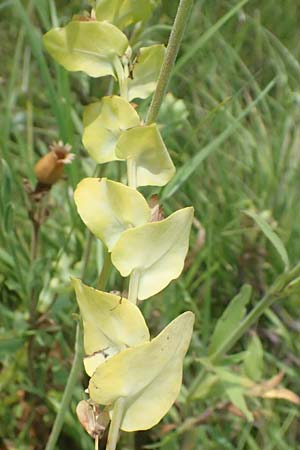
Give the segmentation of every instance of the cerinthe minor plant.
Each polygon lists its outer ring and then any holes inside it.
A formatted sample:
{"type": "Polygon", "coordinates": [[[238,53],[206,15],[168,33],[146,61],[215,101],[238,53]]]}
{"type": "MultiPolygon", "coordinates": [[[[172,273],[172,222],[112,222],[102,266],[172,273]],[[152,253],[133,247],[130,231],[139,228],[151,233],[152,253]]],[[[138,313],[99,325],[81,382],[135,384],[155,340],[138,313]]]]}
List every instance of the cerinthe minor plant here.
{"type": "MultiPolygon", "coordinates": [[[[90,156],[100,164],[120,159],[127,164],[127,185],[104,178],[85,178],[77,187],[74,197],[79,214],[90,231],[105,244],[115,267],[123,277],[129,277],[128,299],[87,286],[80,280],[75,278],[73,282],[83,322],[85,359],[83,364],[90,379],[88,387],[89,400],[79,404],[78,413],[80,420],[95,439],[95,449],[106,423],[110,420],[107,450],[115,450],[120,429],[127,432],[152,428],[167,413],[177,397],[181,386],[183,358],[188,348],[192,333],[194,318],[193,313],[185,312],[175,319],[155,339],[150,339],[149,331],[137,303],[155,295],[181,274],[188,249],[189,235],[193,217],[193,207],[188,207],[177,211],[165,219],[160,216],[158,204],[151,208],[137,188],[141,186],[165,186],[174,174],[175,169],[155,121],[178,49],[193,0],[181,0],[167,50],[161,44],[142,48],[134,55],[123,28],[142,24],[151,14],[152,2],[148,0],[95,0],[90,17],[75,16],[65,27],[52,29],[44,37],[44,44],[55,60],[70,71],[83,71],[91,77],[111,76],[117,83],[118,95],[107,96],[85,108],[83,122],[84,126],[83,143],[90,156]],[[145,123],[131,103],[134,99],[145,99],[155,91],[145,123]]],[[[60,425],[56,423],[56,435],[47,446],[47,450],[53,449],[60,425]]]]}

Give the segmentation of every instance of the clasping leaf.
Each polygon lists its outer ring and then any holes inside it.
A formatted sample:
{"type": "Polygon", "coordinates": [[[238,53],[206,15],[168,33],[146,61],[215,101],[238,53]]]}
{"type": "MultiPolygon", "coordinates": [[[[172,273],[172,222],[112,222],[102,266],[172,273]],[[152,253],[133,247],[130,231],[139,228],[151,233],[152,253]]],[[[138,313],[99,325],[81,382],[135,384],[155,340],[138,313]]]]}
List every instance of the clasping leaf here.
{"type": "Polygon", "coordinates": [[[146,185],[162,186],[166,184],[173,176],[175,172],[175,168],[164,143],[156,124],[148,126],[139,126],[123,132],[118,141],[116,149],[116,154],[118,158],[135,161],[136,171],[137,186],[148,186],[146,185]]]}
{"type": "Polygon", "coordinates": [[[133,23],[146,20],[148,19],[152,11],[152,7],[149,0],[97,0],[95,9],[96,13],[97,20],[106,20],[112,23],[118,27],[122,29],[133,23]]]}
{"type": "Polygon", "coordinates": [[[135,98],[139,98],[143,99],[146,98],[153,93],[155,89],[165,54],[165,49],[164,45],[159,44],[151,46],[140,48],[133,70],[133,79],[128,79],[128,99],[131,100],[135,98]]]}
{"type": "Polygon", "coordinates": [[[103,163],[119,159],[115,153],[116,145],[121,132],[140,125],[140,120],[137,113],[130,103],[118,96],[103,97],[101,101],[90,105],[85,108],[83,120],[84,125],[83,144],[93,159],[99,163],[103,163]]]}
{"type": "Polygon", "coordinates": [[[183,270],[184,262],[188,249],[189,243],[189,237],[193,216],[193,208],[189,207],[177,211],[167,218],[158,222],[148,223],[135,228],[124,231],[112,249],[112,261],[123,277],[129,276],[133,271],[137,271],[139,276],[138,299],[143,300],[156,294],[166,287],[172,280],[177,278],[183,270]]]}
{"type": "Polygon", "coordinates": [[[73,279],[73,285],[75,289],[77,300],[83,320],[84,336],[84,349],[87,356],[84,361],[86,372],[91,376],[94,372],[97,366],[108,358],[124,349],[149,341],[149,332],[143,316],[138,307],[119,296],[99,291],[83,284],[79,279],[73,279]]]}
{"type": "Polygon", "coordinates": [[[89,383],[89,392],[91,399],[100,404],[107,405],[113,405],[115,401],[122,397],[125,399],[125,411],[121,425],[121,429],[125,431],[146,430],[157,424],[168,411],[178,396],[181,387],[183,359],[187,351],[192,334],[194,319],[194,314],[190,312],[185,312],[173,321],[154,339],[139,346],[125,350],[111,358],[97,368],[89,383]]]}
{"type": "Polygon", "coordinates": [[[46,49],[55,60],[69,71],[83,71],[92,77],[99,77],[109,75],[115,76],[114,61],[116,57],[121,57],[125,52],[128,46],[128,41],[126,36],[115,26],[106,22],[90,21],[83,22],[78,20],[73,20],[69,24],[62,28],[55,28],[46,33],[43,38],[46,49]]]}
{"type": "Polygon", "coordinates": [[[101,179],[97,178],[84,178],[78,185],[75,191],[74,196],[75,201],[79,214],[86,225],[95,236],[103,241],[110,250],[122,233],[129,228],[135,227],[144,224],[150,220],[151,211],[145,199],[139,192],[120,183],[109,180],[105,178],[101,179]]]}

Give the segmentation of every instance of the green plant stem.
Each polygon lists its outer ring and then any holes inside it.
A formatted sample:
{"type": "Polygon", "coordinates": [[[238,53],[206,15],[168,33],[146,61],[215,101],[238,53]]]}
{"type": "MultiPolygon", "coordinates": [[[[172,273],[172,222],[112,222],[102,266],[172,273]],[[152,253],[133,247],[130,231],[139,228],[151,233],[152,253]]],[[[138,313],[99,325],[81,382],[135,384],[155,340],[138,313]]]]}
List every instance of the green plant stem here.
{"type": "Polygon", "coordinates": [[[128,300],[134,304],[138,303],[137,302],[138,294],[138,290],[140,277],[140,273],[138,270],[134,270],[130,276],[129,285],[128,300]]]}
{"type": "Polygon", "coordinates": [[[150,124],[156,121],[157,116],[165,94],[167,89],[171,74],[178,52],[193,3],[193,0],[180,0],[180,1],[168,44],[166,54],[161,69],[157,85],[148,113],[146,120],[146,124],[150,124]]]}
{"type": "Polygon", "coordinates": [[[74,391],[74,387],[77,382],[79,372],[80,372],[82,365],[83,352],[82,347],[82,328],[78,323],[76,330],[75,350],[75,354],[71,370],[63,396],[62,401],[51,432],[45,450],[54,450],[55,446],[63,425],[66,412],[67,412],[74,391]]]}
{"type": "Polygon", "coordinates": [[[105,254],[104,255],[104,260],[103,265],[100,276],[99,276],[97,284],[97,289],[102,290],[104,289],[106,282],[108,279],[110,275],[112,267],[111,259],[110,254],[105,248],[104,250],[105,254]]]}
{"type": "Polygon", "coordinates": [[[108,438],[107,443],[106,450],[115,450],[118,441],[120,426],[123,418],[125,403],[125,399],[121,397],[116,401],[114,405],[112,418],[109,430],[108,438]]]}
{"type": "MultiPolygon", "coordinates": [[[[225,340],[215,353],[210,356],[209,361],[213,364],[218,363],[225,355],[250,328],[265,312],[276,300],[286,297],[289,293],[287,285],[299,276],[300,265],[298,265],[288,273],[286,273],[280,276],[277,281],[269,290],[263,298],[257,304],[236,329],[233,330],[231,335],[225,340]]],[[[202,369],[194,381],[189,391],[188,400],[192,399],[205,374],[205,369],[202,369]]]]}
{"type": "Polygon", "coordinates": [[[137,170],[136,161],[132,159],[128,159],[127,162],[127,172],[128,182],[128,186],[134,189],[138,188],[137,187],[137,170]]]}

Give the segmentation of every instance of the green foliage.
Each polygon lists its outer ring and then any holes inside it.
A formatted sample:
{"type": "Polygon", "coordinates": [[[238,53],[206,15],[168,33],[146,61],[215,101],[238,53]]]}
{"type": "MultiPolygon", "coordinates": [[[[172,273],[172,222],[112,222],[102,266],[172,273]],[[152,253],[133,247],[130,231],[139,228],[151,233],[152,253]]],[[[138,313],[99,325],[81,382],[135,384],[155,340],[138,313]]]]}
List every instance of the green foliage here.
{"type": "Polygon", "coordinates": [[[260,340],[257,335],[254,334],[251,339],[244,358],[244,370],[246,375],[253,380],[257,381],[261,380],[263,374],[264,368],[264,363],[263,359],[264,355],[263,348],[260,340]]]}
{"type": "Polygon", "coordinates": [[[251,286],[245,284],[238,295],[234,297],[227,307],[218,321],[215,328],[211,338],[211,343],[209,349],[209,354],[212,355],[218,350],[221,345],[225,342],[238,326],[244,318],[246,314],[246,306],[249,302],[251,297],[251,286]]]}
{"type": "Polygon", "coordinates": [[[245,211],[245,213],[255,221],[267,238],[274,246],[281,258],[284,265],[285,269],[289,269],[289,258],[286,250],[281,240],[278,236],[272,229],[268,222],[264,219],[262,215],[257,214],[252,211],[245,211]]]}
{"type": "MultiPolygon", "coordinates": [[[[299,217],[299,50],[298,4],[293,0],[237,2],[221,3],[196,2],[169,88],[175,99],[173,103],[166,100],[159,119],[160,132],[177,168],[188,167],[187,172],[179,170],[164,194],[164,207],[167,213],[191,204],[195,207],[195,220],[192,231],[192,245],[182,277],[149,302],[142,305],[152,335],[156,336],[166,324],[188,307],[197,314],[190,353],[185,362],[183,389],[177,404],[163,421],[149,433],[136,434],[136,450],[142,445],[167,450],[188,448],[256,450],[295,449],[299,442],[299,407],[285,400],[261,399],[245,396],[248,408],[255,416],[255,426],[228,410],[229,399],[216,381],[217,373],[208,371],[204,377],[206,394],[187,404],[186,396],[201,367],[199,357],[207,356],[207,344],[218,319],[241,285],[248,283],[253,286],[253,306],[283,270],[281,260],[272,244],[254,222],[246,217],[243,210],[269,211],[268,222],[281,240],[288,253],[291,267],[298,261],[299,217]]],[[[94,239],[86,246],[86,230],[77,214],[70,193],[82,178],[95,176],[95,165],[81,144],[83,106],[111,93],[107,79],[88,80],[84,73],[68,74],[48,57],[42,46],[41,35],[52,26],[63,25],[84,6],[76,0],[59,2],[59,20],[53,2],[3,1],[0,6],[1,26],[0,148],[10,172],[9,189],[5,189],[1,171],[1,198],[0,231],[1,363],[0,447],[43,449],[61,400],[71,364],[75,331],[75,303],[68,276],[81,277],[84,270],[86,283],[95,286],[106,256],[101,245],[94,239]],[[48,145],[53,139],[71,143],[78,159],[67,169],[68,181],[63,180],[53,188],[47,206],[50,213],[41,230],[37,260],[40,268],[31,263],[32,224],[28,217],[29,204],[22,182],[24,176],[34,183],[33,164],[46,153],[48,145]],[[30,335],[34,336],[37,347],[37,381],[33,386],[28,369],[27,348],[30,335]],[[28,324],[28,307],[32,287],[42,287],[38,297],[38,325],[33,328],[28,324]],[[91,254],[88,263],[82,263],[85,254],[91,254]],[[3,214],[4,209],[10,210],[8,217],[3,214]]],[[[295,290],[263,316],[255,328],[264,349],[264,379],[269,379],[282,369],[287,373],[281,384],[299,393],[298,359],[299,349],[299,288],[295,282],[295,290]]],[[[93,449],[91,438],[78,426],[74,408],[87,384],[84,377],[79,379],[57,448],[93,449]]],[[[173,2],[164,1],[164,13],[158,9],[146,30],[135,36],[134,48],[166,42],[170,30],[173,2]]],[[[224,358],[229,371],[245,377],[243,357],[249,350],[250,335],[240,340],[232,350],[237,353],[224,358]]],[[[125,173],[125,164],[115,162],[101,167],[99,176],[116,180],[125,173]]],[[[116,271],[112,269],[105,290],[126,288],[116,271]]],[[[139,103],[139,116],[144,119],[148,104],[149,99],[139,103]]],[[[150,195],[161,190],[147,187],[142,190],[150,195]]],[[[119,446],[125,450],[129,445],[124,435],[119,446]]]]}

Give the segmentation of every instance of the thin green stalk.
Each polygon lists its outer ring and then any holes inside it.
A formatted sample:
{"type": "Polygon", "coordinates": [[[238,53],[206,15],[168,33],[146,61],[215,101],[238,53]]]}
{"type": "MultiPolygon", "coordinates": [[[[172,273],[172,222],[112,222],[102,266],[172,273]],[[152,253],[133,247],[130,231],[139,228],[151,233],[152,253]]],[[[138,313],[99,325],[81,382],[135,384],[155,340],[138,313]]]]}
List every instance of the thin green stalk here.
{"type": "Polygon", "coordinates": [[[134,189],[138,188],[137,187],[137,170],[136,161],[132,159],[128,159],[127,162],[127,172],[128,182],[128,186],[134,189]]]}
{"type": "Polygon", "coordinates": [[[108,438],[107,443],[106,450],[115,450],[118,441],[119,435],[120,426],[123,418],[125,403],[125,399],[121,397],[116,401],[114,405],[112,418],[109,430],[108,438]]]}
{"type": "Polygon", "coordinates": [[[62,401],[51,432],[45,450],[54,450],[55,446],[63,425],[66,412],[67,412],[74,391],[74,387],[77,382],[78,376],[82,366],[83,353],[82,346],[82,328],[78,323],[76,331],[75,350],[75,354],[71,370],[63,396],[62,401]]]}
{"type": "Polygon", "coordinates": [[[105,254],[104,255],[104,260],[103,265],[100,276],[99,276],[97,284],[97,289],[102,290],[103,290],[104,287],[110,275],[112,267],[111,259],[110,254],[105,248],[104,250],[105,254]]]}
{"type": "Polygon", "coordinates": [[[129,285],[128,300],[134,304],[138,303],[137,302],[138,294],[138,290],[140,278],[140,273],[138,270],[134,270],[130,276],[129,285]]]}
{"type": "Polygon", "coordinates": [[[155,92],[147,115],[146,124],[150,124],[155,122],[170,80],[171,74],[178,52],[193,3],[193,0],[180,0],[180,2],[168,44],[166,54],[163,62],[155,92]]]}

